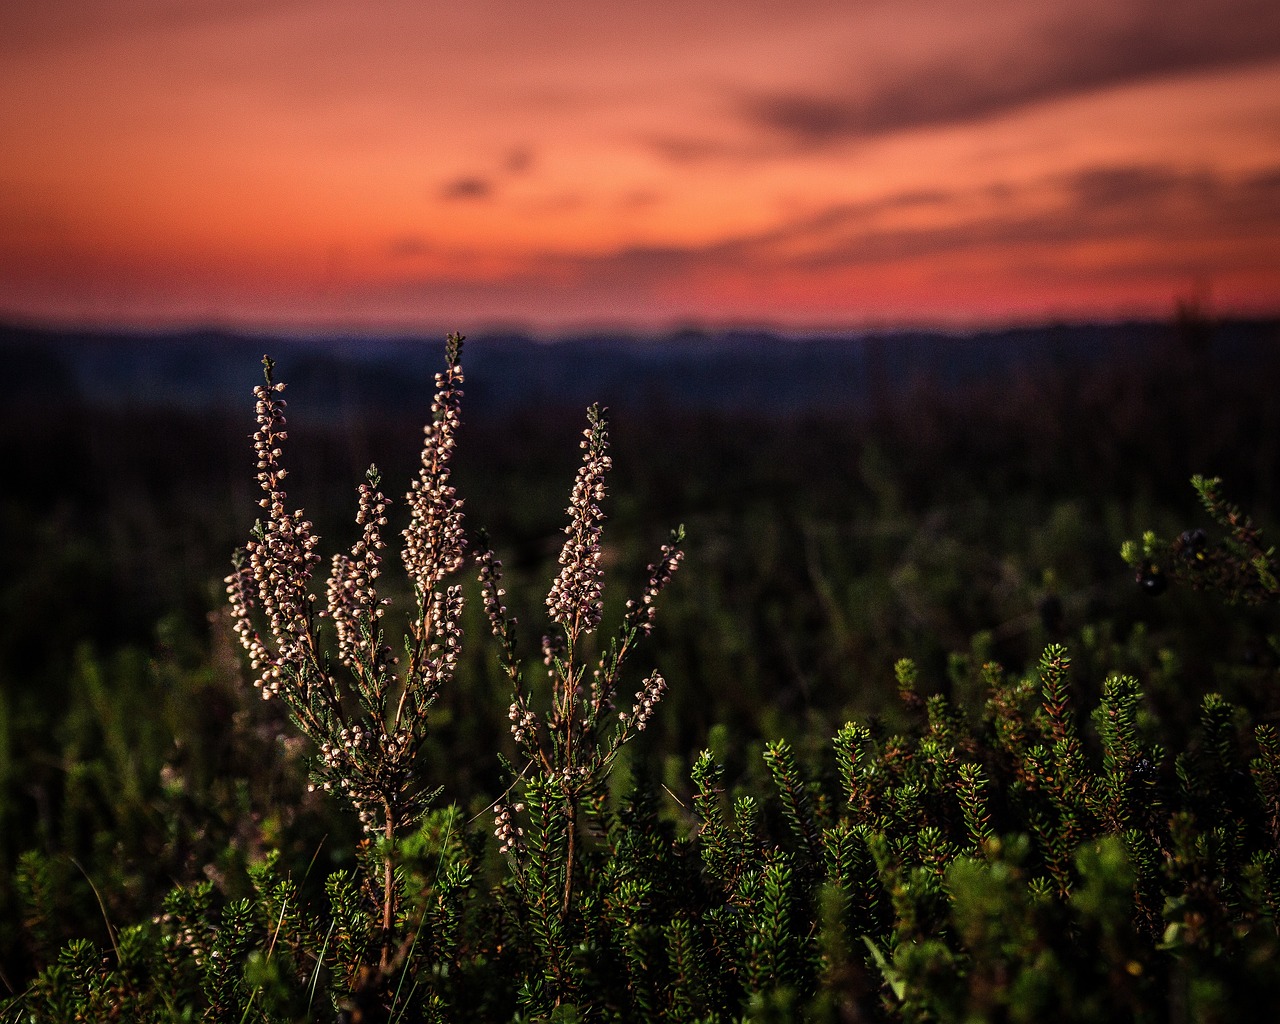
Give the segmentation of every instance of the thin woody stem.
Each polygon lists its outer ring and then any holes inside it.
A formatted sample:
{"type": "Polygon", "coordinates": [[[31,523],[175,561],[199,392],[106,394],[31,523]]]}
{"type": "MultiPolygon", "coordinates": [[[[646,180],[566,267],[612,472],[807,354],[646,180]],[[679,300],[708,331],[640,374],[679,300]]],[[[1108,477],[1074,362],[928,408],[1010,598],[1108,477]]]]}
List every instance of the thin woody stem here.
{"type": "Polygon", "coordinates": [[[383,941],[381,963],[381,968],[384,974],[389,974],[393,968],[392,939],[392,931],[395,899],[392,848],[395,832],[395,819],[393,809],[389,800],[384,799],[385,826],[384,835],[387,845],[384,855],[384,890],[382,928],[383,941]]]}
{"type": "Polygon", "coordinates": [[[576,851],[576,815],[577,803],[575,790],[570,790],[567,796],[568,802],[567,814],[568,818],[568,840],[564,887],[561,917],[567,918],[571,908],[576,851]]]}

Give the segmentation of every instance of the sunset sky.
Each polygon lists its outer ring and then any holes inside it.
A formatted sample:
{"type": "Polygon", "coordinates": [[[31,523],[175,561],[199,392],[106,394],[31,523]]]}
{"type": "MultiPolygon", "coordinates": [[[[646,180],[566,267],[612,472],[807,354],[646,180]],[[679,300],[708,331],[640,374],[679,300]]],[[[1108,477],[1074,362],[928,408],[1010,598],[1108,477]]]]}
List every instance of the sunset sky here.
{"type": "Polygon", "coordinates": [[[595,326],[770,325],[792,329],[994,325],[1170,314],[1177,300],[1197,296],[1218,313],[1280,313],[1280,4],[1275,0],[738,0],[734,3],[466,0],[8,0],[0,6],[0,318],[34,323],[205,324],[264,329],[478,330],[504,324],[551,332],[595,326]]]}

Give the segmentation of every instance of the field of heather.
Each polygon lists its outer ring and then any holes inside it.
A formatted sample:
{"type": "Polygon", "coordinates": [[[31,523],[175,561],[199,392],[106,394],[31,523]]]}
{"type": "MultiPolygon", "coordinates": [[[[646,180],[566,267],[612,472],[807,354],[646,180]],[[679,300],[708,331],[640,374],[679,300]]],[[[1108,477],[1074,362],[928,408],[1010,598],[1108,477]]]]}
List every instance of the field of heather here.
{"type": "MultiPolygon", "coordinates": [[[[377,802],[325,788],[324,728],[284,700],[262,700],[224,592],[233,554],[262,515],[253,430],[262,338],[223,348],[202,392],[198,367],[216,339],[150,340],[109,374],[82,340],[10,331],[0,352],[18,384],[0,414],[7,483],[0,507],[0,1002],[15,1019],[57,1019],[58,1005],[136,1005],[140,1020],[182,1017],[125,969],[159,956],[194,1009],[222,1019],[794,1019],[989,1019],[1055,1003],[1059,982],[1086,986],[1094,1019],[1216,1019],[1276,989],[1276,821],[1280,651],[1267,543],[1203,507],[1189,479],[1211,475],[1264,532],[1276,519],[1280,462],[1277,325],[1183,322],[1042,339],[1038,358],[1010,358],[989,338],[948,360],[911,361],[911,339],[865,346],[703,338],[597,348],[469,339],[450,483],[461,497],[460,642],[410,757],[425,825],[386,826],[377,802]],[[552,580],[565,579],[565,523],[594,448],[585,408],[595,397],[610,406],[597,552],[603,637],[617,629],[673,528],[683,527],[682,558],[601,716],[557,734],[557,716],[586,711],[595,657],[611,679],[608,642],[564,624],[569,648],[541,646],[552,580]],[[519,633],[525,701],[542,716],[545,750],[515,729],[512,678],[473,558],[481,529],[503,567],[502,600],[519,633]],[[561,792],[528,765],[574,765],[570,736],[595,737],[610,752],[581,792],[561,792]],[[1083,967],[1044,937],[1057,928],[1102,950],[1083,967]],[[690,892],[701,916],[681,917],[661,888],[690,892]],[[999,909],[1003,938],[979,927],[978,898],[999,909]],[[233,975],[210,973],[212,949],[236,961],[233,975]],[[362,835],[361,811],[396,841],[362,835]],[[1005,974],[982,968],[978,956],[1007,958],[1005,974]],[[670,945],[702,966],[665,960],[670,945]]],[[[330,556],[360,541],[356,490],[375,461],[387,499],[381,586],[387,631],[415,630],[415,593],[400,564],[401,533],[447,512],[410,501],[443,348],[439,340],[360,362],[295,340],[277,343],[277,378],[287,382],[286,490],[322,539],[313,587],[322,606],[330,556]]],[[[345,656],[331,616],[320,639],[335,667],[345,656]]],[[[335,722],[364,720],[353,689],[335,722]]]]}

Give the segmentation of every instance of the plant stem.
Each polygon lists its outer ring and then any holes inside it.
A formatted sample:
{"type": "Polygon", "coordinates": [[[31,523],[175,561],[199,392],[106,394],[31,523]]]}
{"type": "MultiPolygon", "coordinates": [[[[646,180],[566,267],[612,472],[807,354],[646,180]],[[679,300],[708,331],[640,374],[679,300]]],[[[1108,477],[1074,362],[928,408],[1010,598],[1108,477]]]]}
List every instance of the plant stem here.
{"type": "Polygon", "coordinates": [[[567,813],[568,819],[567,854],[565,871],[566,875],[561,915],[562,919],[567,919],[570,909],[572,894],[576,849],[576,791],[571,790],[567,795],[568,805],[567,813]]]}
{"type": "Polygon", "coordinates": [[[383,940],[381,962],[381,969],[384,977],[390,975],[392,968],[392,930],[394,906],[394,897],[392,849],[395,822],[390,801],[384,799],[384,806],[386,823],[384,836],[387,845],[384,854],[384,893],[382,926],[383,940]]]}

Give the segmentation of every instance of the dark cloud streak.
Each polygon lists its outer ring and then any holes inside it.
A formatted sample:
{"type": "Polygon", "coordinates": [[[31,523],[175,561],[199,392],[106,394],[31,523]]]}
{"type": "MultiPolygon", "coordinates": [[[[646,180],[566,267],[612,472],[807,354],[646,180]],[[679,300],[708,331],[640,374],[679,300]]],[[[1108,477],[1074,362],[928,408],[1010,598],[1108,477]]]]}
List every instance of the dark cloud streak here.
{"type": "Polygon", "coordinates": [[[534,164],[534,153],[528,146],[520,146],[512,149],[507,154],[503,164],[503,169],[506,173],[517,175],[527,173],[534,164]]]}
{"type": "MultiPolygon", "coordinates": [[[[1049,249],[1083,243],[1118,241],[1158,244],[1173,250],[1226,234],[1235,238],[1272,236],[1280,230],[1280,167],[1238,179],[1224,179],[1205,170],[1186,170],[1156,165],[1093,166],[1071,174],[1054,176],[1014,188],[1000,210],[971,217],[957,216],[936,227],[899,227],[870,223],[865,208],[838,207],[748,244],[769,251],[780,240],[809,250],[791,266],[810,271],[921,258],[936,258],[977,250],[1020,252],[1030,247],[1049,249]]],[[[958,193],[949,201],[958,210],[970,196],[958,193]]]]}
{"type": "Polygon", "coordinates": [[[485,178],[477,176],[465,176],[453,180],[445,184],[440,191],[440,198],[449,201],[485,201],[492,197],[494,190],[493,183],[485,178]]]}
{"type": "Polygon", "coordinates": [[[1015,282],[1057,287],[1175,289],[1189,280],[1220,275],[1274,273],[1272,240],[1280,233],[1280,164],[1232,177],[1199,168],[1150,163],[1093,166],[1018,183],[985,185],[951,191],[905,192],[863,202],[836,204],[761,231],[701,244],[633,245],[594,255],[546,251],[528,254],[518,267],[478,280],[465,273],[404,277],[380,290],[380,296],[398,301],[445,301],[495,310],[517,307],[551,311],[576,304],[604,311],[626,310],[640,317],[681,313],[705,283],[721,281],[746,290],[783,279],[838,283],[843,280],[892,281],[903,267],[913,281],[935,280],[978,293],[1015,282]],[[905,210],[935,214],[925,223],[902,224],[894,215],[905,210]]]}
{"type": "Polygon", "coordinates": [[[439,189],[438,197],[446,201],[489,201],[497,196],[499,180],[528,174],[534,166],[535,154],[529,146],[517,146],[510,149],[502,160],[499,170],[493,174],[464,174],[446,183],[439,189]]]}
{"type": "MultiPolygon", "coordinates": [[[[818,148],[901,130],[972,122],[1043,101],[1157,77],[1229,68],[1280,57],[1280,5],[1273,0],[1132,0],[1121,4],[1077,6],[1070,16],[1060,12],[1029,36],[992,37],[990,49],[948,51],[915,64],[903,62],[877,80],[827,92],[785,91],[740,94],[733,100],[739,116],[750,127],[800,150],[818,148]]],[[[701,156],[715,147],[691,140],[667,141],[666,154],[675,159],[701,156]]]]}
{"type": "MultiPolygon", "coordinates": [[[[641,292],[700,275],[727,273],[827,272],[922,260],[935,263],[969,253],[1004,252],[1021,265],[1028,254],[1117,239],[1146,243],[1153,266],[1165,272],[1194,263],[1193,252],[1200,242],[1222,237],[1265,238],[1280,232],[1280,166],[1229,180],[1202,170],[1153,165],[1104,165],[1000,189],[1006,201],[992,208],[989,188],[953,192],[905,193],[867,202],[835,205],[765,231],[700,245],[636,246],[585,256],[542,253],[526,270],[507,277],[507,285],[583,290],[635,287],[641,292]],[[894,226],[894,211],[925,205],[937,207],[941,219],[936,226],[894,226]],[[988,212],[968,214],[976,204],[988,212]]],[[[1070,256],[1050,260],[1065,273],[1070,272],[1070,256]]]]}

